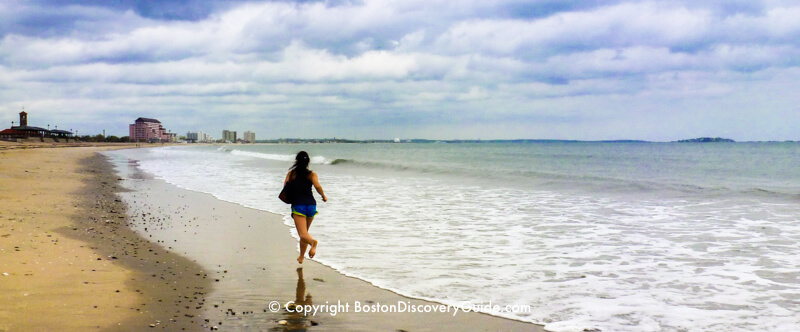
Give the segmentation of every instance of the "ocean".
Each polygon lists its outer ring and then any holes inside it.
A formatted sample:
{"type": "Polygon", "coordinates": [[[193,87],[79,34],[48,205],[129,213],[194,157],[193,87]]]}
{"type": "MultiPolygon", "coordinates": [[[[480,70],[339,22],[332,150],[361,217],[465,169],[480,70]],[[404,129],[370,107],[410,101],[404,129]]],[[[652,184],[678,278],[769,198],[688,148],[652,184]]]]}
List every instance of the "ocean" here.
{"type": "Polygon", "coordinates": [[[329,201],[317,200],[319,212],[310,231],[322,244],[315,260],[343,273],[410,297],[462,306],[466,304],[482,307],[490,314],[541,324],[554,331],[800,331],[800,167],[800,143],[649,143],[531,142],[524,143],[274,144],[206,146],[180,146],[106,153],[135,159],[140,169],[181,188],[206,193],[247,207],[283,214],[286,225],[292,225],[287,206],[276,198],[296,152],[307,150],[329,201]],[[495,311],[506,306],[529,306],[531,310],[495,311]]]}

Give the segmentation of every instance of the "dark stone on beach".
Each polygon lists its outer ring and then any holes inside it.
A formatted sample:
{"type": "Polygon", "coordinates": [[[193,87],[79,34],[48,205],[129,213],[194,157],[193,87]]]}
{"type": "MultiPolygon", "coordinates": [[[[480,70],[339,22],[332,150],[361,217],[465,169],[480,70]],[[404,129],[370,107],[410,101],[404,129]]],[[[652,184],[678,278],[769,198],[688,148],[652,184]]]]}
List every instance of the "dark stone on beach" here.
{"type": "Polygon", "coordinates": [[[311,326],[315,326],[319,325],[319,323],[313,320],[310,320],[311,326]]]}

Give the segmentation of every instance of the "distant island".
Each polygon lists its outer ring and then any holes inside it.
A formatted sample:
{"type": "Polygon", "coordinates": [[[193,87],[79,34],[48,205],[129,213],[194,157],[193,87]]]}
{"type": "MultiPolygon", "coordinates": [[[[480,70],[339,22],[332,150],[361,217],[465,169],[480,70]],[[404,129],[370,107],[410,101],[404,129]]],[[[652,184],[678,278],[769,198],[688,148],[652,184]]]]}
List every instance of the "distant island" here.
{"type": "Polygon", "coordinates": [[[702,138],[698,138],[682,140],[677,141],[677,142],[682,143],[700,143],[719,142],[735,142],[735,141],[731,139],[718,137],[714,138],[708,137],[700,137],[702,138]]]}

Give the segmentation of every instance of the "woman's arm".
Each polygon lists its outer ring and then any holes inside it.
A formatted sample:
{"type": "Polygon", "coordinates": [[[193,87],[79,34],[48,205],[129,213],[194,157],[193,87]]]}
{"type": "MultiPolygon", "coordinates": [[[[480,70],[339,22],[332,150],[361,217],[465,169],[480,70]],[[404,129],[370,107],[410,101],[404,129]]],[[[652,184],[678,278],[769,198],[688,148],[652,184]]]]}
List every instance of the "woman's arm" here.
{"type": "Polygon", "coordinates": [[[284,186],[289,182],[290,178],[291,172],[288,172],[285,179],[284,184],[284,186]]]}
{"type": "Polygon", "coordinates": [[[321,196],[323,200],[323,202],[327,202],[327,198],[319,182],[317,174],[312,172],[311,176],[311,180],[313,185],[316,190],[321,196]]]}

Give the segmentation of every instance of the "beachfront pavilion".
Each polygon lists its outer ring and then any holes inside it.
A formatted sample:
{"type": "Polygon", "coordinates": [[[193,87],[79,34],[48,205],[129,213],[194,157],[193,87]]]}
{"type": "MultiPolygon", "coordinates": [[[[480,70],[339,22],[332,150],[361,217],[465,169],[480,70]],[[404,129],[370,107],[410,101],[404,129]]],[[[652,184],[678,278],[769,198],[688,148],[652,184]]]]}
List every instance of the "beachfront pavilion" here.
{"type": "Polygon", "coordinates": [[[69,131],[61,130],[55,129],[57,130],[51,130],[50,133],[51,137],[58,138],[63,138],[68,139],[73,137],[73,133],[69,131]]]}
{"type": "Polygon", "coordinates": [[[20,126],[13,126],[13,121],[11,128],[0,131],[0,139],[5,140],[30,139],[40,138],[41,139],[47,138],[62,139],[66,139],[73,138],[73,132],[62,130],[50,130],[39,127],[31,126],[27,126],[27,113],[23,111],[20,114],[20,126]]]}
{"type": "Polygon", "coordinates": [[[52,138],[56,141],[63,140],[68,141],[71,139],[75,139],[73,132],[62,130],[48,130],[43,128],[31,126],[17,126],[0,131],[0,140],[14,140],[39,139],[52,138]]]}
{"type": "Polygon", "coordinates": [[[7,139],[17,139],[38,138],[49,137],[51,131],[43,128],[32,126],[15,126],[0,132],[0,138],[7,139]]]}

